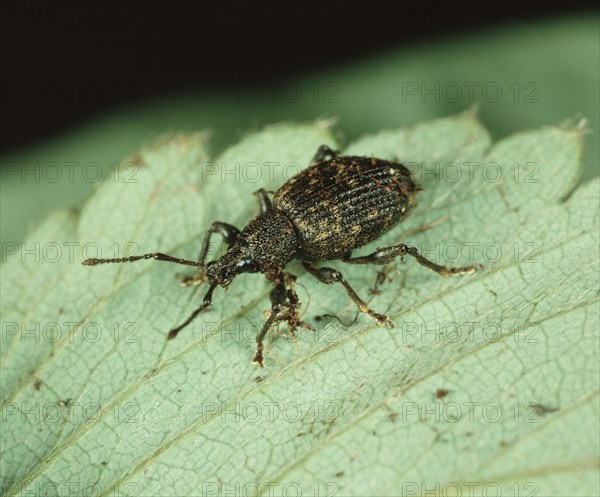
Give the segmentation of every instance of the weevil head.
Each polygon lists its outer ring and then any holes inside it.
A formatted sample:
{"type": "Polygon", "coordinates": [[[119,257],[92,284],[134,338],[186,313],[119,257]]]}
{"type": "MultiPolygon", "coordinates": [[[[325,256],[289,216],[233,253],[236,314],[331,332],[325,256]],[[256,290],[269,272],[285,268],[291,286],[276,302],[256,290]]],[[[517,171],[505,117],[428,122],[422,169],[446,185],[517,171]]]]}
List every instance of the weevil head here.
{"type": "Polygon", "coordinates": [[[215,261],[208,263],[206,270],[206,275],[209,281],[224,287],[228,286],[237,275],[244,273],[264,273],[269,280],[273,280],[283,268],[296,254],[298,242],[295,230],[290,220],[280,211],[273,209],[252,220],[245,228],[223,256],[215,261]]]}
{"type": "Polygon", "coordinates": [[[235,242],[222,257],[207,264],[206,275],[210,283],[216,284],[223,287],[227,287],[237,275],[244,273],[252,273],[261,272],[261,268],[248,249],[243,243],[235,242]]]}

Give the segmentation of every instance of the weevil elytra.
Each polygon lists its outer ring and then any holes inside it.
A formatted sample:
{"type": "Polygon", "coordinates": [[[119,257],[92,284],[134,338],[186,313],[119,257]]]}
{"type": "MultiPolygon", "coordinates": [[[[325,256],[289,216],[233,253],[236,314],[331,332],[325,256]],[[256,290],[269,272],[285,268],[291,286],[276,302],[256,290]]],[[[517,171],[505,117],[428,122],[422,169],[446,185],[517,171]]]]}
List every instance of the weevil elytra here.
{"type": "Polygon", "coordinates": [[[290,179],[269,197],[269,193],[263,189],[256,191],[261,212],[241,230],[227,223],[214,221],[206,232],[197,261],[178,258],[162,253],[156,253],[113,259],[87,259],[82,264],[91,266],[107,263],[135,262],[144,259],[152,259],[197,267],[197,274],[183,278],[182,286],[195,285],[208,281],[209,286],[202,303],[183,323],[169,332],[168,339],[173,338],[211,305],[213,292],[219,286],[226,288],[237,275],[244,273],[263,273],[273,285],[270,295],[271,311],[256,338],[256,352],[253,362],[263,367],[263,340],[270,328],[278,322],[285,322],[292,333],[299,326],[310,326],[300,320],[300,303],[294,289],[295,276],[283,270],[292,259],[299,259],[307,271],[319,281],[326,284],[340,283],[360,311],[375,319],[379,325],[393,326],[389,317],[371,310],[352,288],[340,271],[329,267],[315,267],[314,262],[338,260],[345,263],[386,265],[398,257],[410,255],[420,264],[444,276],[472,274],[480,265],[452,268],[438,265],[419,254],[417,250],[402,243],[379,249],[367,255],[352,257],[352,251],[374,240],[407,217],[416,205],[416,193],[420,189],[405,165],[372,157],[342,156],[323,145],[318,149],[311,166],[290,179]],[[211,236],[216,233],[222,236],[228,248],[222,257],[206,263],[211,236]]]}

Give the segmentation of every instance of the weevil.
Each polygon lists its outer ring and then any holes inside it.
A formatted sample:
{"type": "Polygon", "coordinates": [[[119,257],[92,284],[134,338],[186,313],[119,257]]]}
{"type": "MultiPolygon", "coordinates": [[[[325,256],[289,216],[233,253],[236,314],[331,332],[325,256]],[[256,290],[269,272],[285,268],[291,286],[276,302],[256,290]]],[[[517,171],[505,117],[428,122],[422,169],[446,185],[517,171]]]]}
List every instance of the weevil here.
{"type": "Polygon", "coordinates": [[[274,193],[261,189],[256,192],[261,213],[241,230],[231,224],[216,221],[211,224],[204,237],[198,260],[181,259],[160,252],[115,259],[86,259],[82,264],[90,266],[107,263],[122,263],[150,259],[197,267],[197,274],[183,278],[182,286],[197,285],[208,281],[209,286],[202,303],[183,323],[170,331],[166,339],[173,338],[211,305],[214,290],[218,287],[227,288],[235,277],[243,273],[263,273],[273,285],[270,295],[271,311],[256,338],[256,352],[252,362],[264,367],[263,342],[269,330],[278,322],[286,322],[292,333],[300,326],[310,326],[300,320],[300,303],[294,288],[295,277],[284,270],[292,259],[299,259],[307,272],[324,284],[340,283],[358,309],[376,320],[379,325],[394,326],[390,318],[369,308],[351,286],[340,271],[330,267],[316,267],[315,262],[339,260],[344,263],[386,265],[397,257],[412,256],[419,264],[444,276],[472,274],[480,265],[451,268],[439,265],[419,254],[415,248],[402,243],[378,249],[367,255],[352,257],[352,251],[376,239],[406,218],[416,207],[416,193],[421,189],[407,168],[402,164],[372,157],[343,156],[323,144],[317,151],[309,167],[288,180],[274,193]],[[210,241],[213,234],[221,235],[228,248],[220,258],[206,262],[210,241]]]}

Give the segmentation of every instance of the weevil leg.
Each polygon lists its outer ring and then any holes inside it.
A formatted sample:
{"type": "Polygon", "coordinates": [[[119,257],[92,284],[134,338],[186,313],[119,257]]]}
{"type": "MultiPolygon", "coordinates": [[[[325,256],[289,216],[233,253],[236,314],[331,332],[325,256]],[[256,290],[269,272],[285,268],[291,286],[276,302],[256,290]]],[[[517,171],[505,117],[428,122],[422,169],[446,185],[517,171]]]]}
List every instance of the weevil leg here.
{"type": "Polygon", "coordinates": [[[204,297],[202,305],[195,310],[182,324],[175,328],[170,331],[167,337],[167,341],[175,338],[180,331],[191,323],[199,314],[207,309],[211,305],[213,292],[217,285],[216,283],[212,283],[204,297]]]}
{"type": "Polygon", "coordinates": [[[338,152],[332,150],[329,146],[325,145],[321,145],[318,149],[310,163],[315,164],[321,162],[328,156],[334,158],[337,156],[338,152]]]}
{"type": "Polygon", "coordinates": [[[290,273],[284,273],[285,282],[288,286],[287,293],[287,298],[290,304],[290,313],[293,317],[296,322],[299,323],[300,303],[298,296],[295,290],[294,284],[296,277],[290,273]]]}
{"type": "Polygon", "coordinates": [[[278,322],[285,322],[288,327],[288,332],[294,336],[295,330],[299,327],[307,328],[314,331],[314,327],[300,320],[300,302],[294,288],[295,276],[289,273],[281,272],[275,281],[275,285],[270,294],[271,306],[271,313],[258,334],[256,338],[256,354],[252,361],[262,367],[264,366],[263,349],[264,351],[263,341],[269,330],[278,322]]]}
{"type": "Polygon", "coordinates": [[[253,193],[258,197],[260,209],[260,213],[263,214],[272,209],[272,204],[270,199],[268,195],[270,193],[265,190],[261,188],[261,189],[253,193]]]}
{"type": "Polygon", "coordinates": [[[344,287],[349,297],[357,306],[360,312],[367,314],[376,320],[381,325],[386,325],[393,328],[393,324],[389,317],[383,314],[378,313],[370,309],[367,305],[358,295],[350,285],[344,278],[341,272],[332,268],[327,267],[317,268],[306,262],[303,262],[304,267],[316,278],[321,282],[326,284],[341,283],[344,287]]]}
{"type": "Polygon", "coordinates": [[[253,363],[257,364],[262,368],[264,364],[263,352],[264,348],[263,343],[264,338],[269,330],[276,320],[281,309],[287,298],[287,292],[285,286],[285,281],[282,273],[280,273],[275,280],[275,284],[270,293],[271,309],[271,313],[256,337],[256,354],[252,361],[253,363]]]}
{"type": "Polygon", "coordinates": [[[210,245],[210,240],[213,234],[217,233],[221,235],[228,246],[231,246],[236,240],[241,231],[234,226],[223,222],[214,221],[208,229],[204,237],[198,259],[201,264],[201,268],[194,276],[185,276],[177,275],[181,277],[181,286],[185,286],[198,285],[202,283],[206,280],[204,270],[205,262],[210,245]]]}
{"type": "Polygon", "coordinates": [[[232,225],[218,221],[214,221],[206,232],[200,252],[198,261],[204,263],[209,250],[211,236],[215,233],[219,233],[223,238],[225,242],[228,246],[232,245],[237,239],[240,233],[239,229],[232,225]]]}
{"type": "Polygon", "coordinates": [[[288,327],[288,333],[293,337],[295,336],[295,332],[299,326],[300,327],[315,331],[315,328],[311,325],[301,320],[300,315],[301,309],[301,305],[294,285],[296,277],[290,273],[284,273],[285,284],[287,285],[287,302],[283,304],[284,310],[277,319],[277,321],[282,321],[287,323],[288,327]]]}
{"type": "MultiPolygon", "coordinates": [[[[424,232],[441,224],[447,220],[449,216],[445,215],[429,223],[418,226],[402,232],[398,240],[398,244],[402,240],[406,239],[409,236],[416,233],[424,232]]],[[[374,295],[380,294],[379,286],[383,284],[387,280],[391,281],[392,278],[388,277],[391,270],[391,263],[386,263],[383,268],[378,271],[373,288],[369,291],[374,295]]],[[[351,258],[351,253],[342,259],[342,260],[351,258]]]]}
{"type": "Polygon", "coordinates": [[[385,282],[388,277],[390,270],[390,266],[385,264],[385,267],[379,270],[377,273],[374,285],[369,291],[374,295],[379,295],[381,292],[378,287],[385,282]]]}
{"type": "Polygon", "coordinates": [[[343,258],[342,262],[350,264],[368,264],[385,265],[391,262],[397,257],[401,257],[408,255],[414,257],[419,264],[432,270],[443,276],[454,276],[471,274],[483,267],[479,264],[462,267],[457,267],[451,268],[439,265],[419,254],[416,248],[407,246],[406,244],[401,243],[393,246],[378,249],[374,252],[365,256],[343,258]]]}

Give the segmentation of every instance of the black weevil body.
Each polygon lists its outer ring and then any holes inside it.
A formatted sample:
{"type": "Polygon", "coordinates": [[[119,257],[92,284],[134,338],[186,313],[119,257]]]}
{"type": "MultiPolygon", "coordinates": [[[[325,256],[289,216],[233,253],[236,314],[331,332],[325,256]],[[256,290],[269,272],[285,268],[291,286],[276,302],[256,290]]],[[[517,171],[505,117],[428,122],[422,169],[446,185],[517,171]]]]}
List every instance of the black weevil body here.
{"type": "Polygon", "coordinates": [[[256,338],[257,346],[253,362],[263,367],[263,340],[269,329],[277,322],[286,322],[292,332],[299,326],[310,326],[300,320],[300,304],[294,289],[294,276],[284,271],[286,265],[293,259],[300,259],[308,272],[325,284],[341,283],[349,296],[362,312],[377,320],[380,325],[394,326],[389,318],[370,309],[351,287],[340,271],[327,267],[315,267],[312,262],[336,260],[351,264],[389,264],[395,257],[410,255],[422,265],[444,276],[474,273],[478,266],[451,268],[438,265],[420,255],[415,249],[402,243],[381,249],[364,256],[352,257],[352,251],[376,239],[405,218],[416,205],[416,192],[420,189],[404,165],[375,158],[352,156],[339,156],[326,146],[320,146],[310,167],[290,179],[273,194],[272,201],[265,189],[257,192],[261,213],[242,230],[223,222],[213,222],[205,235],[198,261],[177,258],[161,253],[155,253],[116,259],[87,259],[82,264],[91,265],[152,259],[199,267],[196,276],[184,278],[182,285],[195,285],[208,281],[209,287],[201,306],[193,312],[187,320],[169,333],[168,338],[173,338],[199,314],[210,306],[213,292],[217,286],[227,287],[237,275],[248,272],[263,273],[274,285],[270,294],[271,313],[256,338]],[[215,232],[221,234],[229,248],[219,259],[206,263],[210,239],[215,232]]]}

